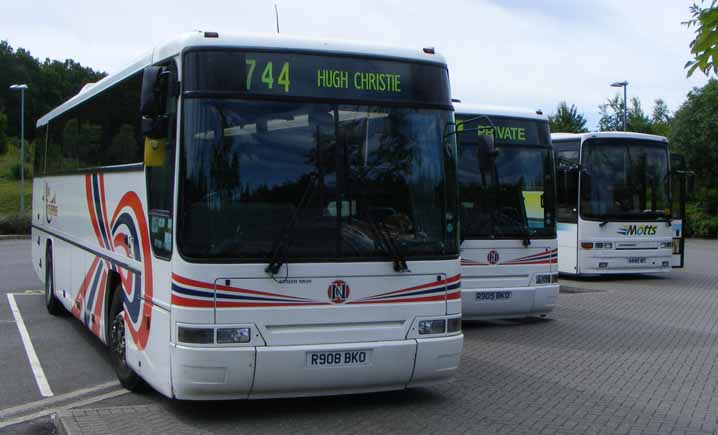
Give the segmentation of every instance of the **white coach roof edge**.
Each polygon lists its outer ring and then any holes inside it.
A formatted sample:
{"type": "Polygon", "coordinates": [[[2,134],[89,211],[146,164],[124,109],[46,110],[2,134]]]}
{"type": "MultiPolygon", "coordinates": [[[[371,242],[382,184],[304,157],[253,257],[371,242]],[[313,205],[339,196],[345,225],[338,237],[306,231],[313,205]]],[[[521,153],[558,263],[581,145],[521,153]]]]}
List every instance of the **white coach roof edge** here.
{"type": "Polygon", "coordinates": [[[460,103],[453,102],[453,106],[456,114],[467,115],[478,115],[499,116],[520,118],[542,120],[548,120],[547,115],[536,113],[540,111],[523,108],[482,104],[460,103]]]}
{"type": "Polygon", "coordinates": [[[668,142],[667,138],[663,136],[634,132],[612,131],[605,131],[603,132],[571,133],[560,133],[562,132],[552,133],[552,140],[560,140],[579,139],[584,140],[592,138],[629,138],[649,140],[668,142]]]}

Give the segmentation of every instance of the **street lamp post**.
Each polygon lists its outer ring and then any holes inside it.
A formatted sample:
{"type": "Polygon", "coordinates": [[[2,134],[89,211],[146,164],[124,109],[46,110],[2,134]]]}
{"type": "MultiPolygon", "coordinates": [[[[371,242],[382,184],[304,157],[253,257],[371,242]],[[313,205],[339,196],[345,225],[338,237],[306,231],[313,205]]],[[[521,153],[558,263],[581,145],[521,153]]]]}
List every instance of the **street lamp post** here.
{"type": "Polygon", "coordinates": [[[29,87],[25,84],[15,84],[10,86],[10,90],[19,90],[21,94],[20,123],[20,172],[20,216],[24,216],[24,98],[25,90],[29,87]]]}
{"type": "Polygon", "coordinates": [[[624,91],[624,103],[623,124],[623,130],[626,131],[627,129],[627,89],[628,83],[627,81],[624,81],[620,82],[615,82],[610,85],[613,87],[623,87],[624,91]]]}

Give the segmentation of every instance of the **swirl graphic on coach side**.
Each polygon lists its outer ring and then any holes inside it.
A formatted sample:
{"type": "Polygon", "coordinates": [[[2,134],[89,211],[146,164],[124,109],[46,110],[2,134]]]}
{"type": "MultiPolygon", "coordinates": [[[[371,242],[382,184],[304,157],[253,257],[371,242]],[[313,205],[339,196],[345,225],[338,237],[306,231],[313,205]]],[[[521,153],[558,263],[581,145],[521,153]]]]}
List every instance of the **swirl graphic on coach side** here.
{"type": "Polygon", "coordinates": [[[131,270],[108,257],[96,256],[82,283],[72,310],[73,314],[81,320],[97,335],[102,339],[106,339],[100,329],[100,323],[106,310],[105,289],[108,274],[111,270],[119,275],[123,292],[125,324],[137,348],[143,350],[146,346],[149,336],[153,288],[152,269],[148,228],[141,202],[137,194],[132,191],[126,192],[118,203],[110,221],[107,214],[103,174],[87,174],[85,178],[86,196],[89,215],[100,248],[122,254],[142,263],[142,270],[131,270]],[[80,318],[82,302],[87,297],[84,317],[80,318]]]}

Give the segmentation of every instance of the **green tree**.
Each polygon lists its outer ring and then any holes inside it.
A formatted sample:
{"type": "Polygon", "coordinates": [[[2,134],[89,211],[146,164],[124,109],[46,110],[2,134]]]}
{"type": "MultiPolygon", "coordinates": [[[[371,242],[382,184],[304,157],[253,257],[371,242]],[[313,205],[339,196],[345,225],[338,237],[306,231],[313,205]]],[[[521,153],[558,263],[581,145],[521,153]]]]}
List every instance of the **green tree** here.
{"type": "Polygon", "coordinates": [[[586,120],[583,114],[579,113],[577,107],[571,103],[570,107],[564,100],[558,104],[556,114],[548,116],[550,129],[553,132],[580,133],[587,132],[586,125],[586,120]]]}
{"type": "MultiPolygon", "coordinates": [[[[609,98],[605,104],[599,105],[599,112],[601,117],[599,121],[599,130],[604,131],[623,131],[623,118],[624,114],[623,99],[621,95],[617,95],[612,98],[609,98]]],[[[644,112],[640,100],[634,97],[630,102],[627,113],[627,131],[645,133],[652,133],[652,123],[650,118],[644,112]]]]}
{"type": "Polygon", "coordinates": [[[599,126],[599,131],[618,131],[623,130],[623,99],[619,94],[614,97],[608,99],[606,103],[599,105],[599,111],[600,115],[599,126]]]}
{"type": "Polygon", "coordinates": [[[718,0],[712,0],[709,6],[703,6],[706,2],[702,0],[700,5],[695,3],[689,8],[692,18],[682,24],[695,28],[695,37],[689,45],[691,54],[694,57],[686,63],[685,67],[688,71],[687,74],[689,77],[697,70],[701,70],[706,76],[712,71],[714,75],[718,73],[718,0]]]}
{"type": "Polygon", "coordinates": [[[18,92],[9,89],[10,84],[26,83],[29,87],[25,94],[25,117],[26,125],[25,134],[28,139],[33,140],[36,132],[32,127],[37,119],[77,93],[86,83],[95,82],[104,77],[105,74],[83,66],[73,60],[67,60],[61,61],[46,59],[42,62],[31,55],[29,51],[21,48],[15,49],[6,41],[0,41],[0,112],[4,112],[7,116],[7,124],[6,133],[10,136],[19,136],[20,96],[18,92]]]}
{"type": "Polygon", "coordinates": [[[674,115],[670,137],[670,141],[674,149],[682,153],[686,158],[689,168],[695,172],[696,176],[697,188],[718,188],[718,173],[715,169],[718,161],[718,119],[718,80],[712,78],[703,88],[695,88],[688,94],[687,99],[674,115]]]}
{"type": "Polygon", "coordinates": [[[670,136],[672,118],[667,105],[664,100],[659,98],[655,100],[654,108],[651,119],[652,127],[651,126],[652,133],[666,137],[670,136]]]}
{"type": "Polygon", "coordinates": [[[0,110],[0,155],[5,153],[7,145],[7,138],[6,134],[7,122],[7,115],[0,110]]]}

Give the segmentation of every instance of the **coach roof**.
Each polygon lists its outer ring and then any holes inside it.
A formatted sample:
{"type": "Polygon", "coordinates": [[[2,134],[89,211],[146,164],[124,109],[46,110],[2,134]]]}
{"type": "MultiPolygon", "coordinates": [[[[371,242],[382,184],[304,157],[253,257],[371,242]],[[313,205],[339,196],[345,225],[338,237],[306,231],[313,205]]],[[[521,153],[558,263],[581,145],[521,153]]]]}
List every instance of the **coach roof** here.
{"type": "Polygon", "coordinates": [[[129,65],[114,73],[109,75],[91,86],[86,86],[77,94],[39,119],[36,126],[40,127],[58,115],[123,80],[140,71],[145,67],[177,55],[187,48],[198,47],[216,47],[300,51],[322,52],[328,54],[349,54],[353,55],[388,58],[407,61],[429,62],[444,65],[446,64],[444,57],[439,54],[434,54],[433,50],[409,49],[347,41],[327,39],[319,39],[289,36],[278,34],[258,35],[254,34],[232,35],[220,34],[216,37],[202,32],[193,32],[185,34],[158,46],[129,65]]]}
{"type": "Polygon", "coordinates": [[[573,140],[579,139],[583,141],[589,139],[615,138],[634,139],[652,140],[654,141],[667,142],[667,138],[663,136],[632,132],[612,131],[610,132],[596,132],[580,133],[576,134],[572,133],[551,133],[552,141],[573,140]]]}
{"type": "Polygon", "coordinates": [[[458,103],[453,103],[455,114],[465,116],[478,115],[482,115],[502,117],[509,117],[526,119],[547,120],[547,117],[539,111],[528,109],[480,104],[458,103]]]}

